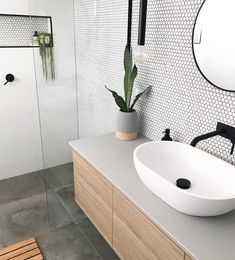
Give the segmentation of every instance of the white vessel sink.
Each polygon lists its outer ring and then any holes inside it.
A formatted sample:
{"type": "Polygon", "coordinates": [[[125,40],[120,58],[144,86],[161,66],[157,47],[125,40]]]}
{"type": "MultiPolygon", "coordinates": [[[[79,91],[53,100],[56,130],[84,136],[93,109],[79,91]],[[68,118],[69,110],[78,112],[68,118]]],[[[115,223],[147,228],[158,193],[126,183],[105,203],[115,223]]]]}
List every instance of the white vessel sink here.
{"type": "Polygon", "coordinates": [[[137,172],[144,184],[161,199],[177,210],[186,214],[197,216],[214,216],[226,213],[235,209],[235,167],[228,163],[203,151],[186,144],[175,142],[162,141],[160,142],[152,142],[141,145],[134,150],[134,161],[137,172]],[[176,186],[176,180],[180,178],[188,179],[191,183],[191,187],[187,189],[183,189],[176,186]]]}

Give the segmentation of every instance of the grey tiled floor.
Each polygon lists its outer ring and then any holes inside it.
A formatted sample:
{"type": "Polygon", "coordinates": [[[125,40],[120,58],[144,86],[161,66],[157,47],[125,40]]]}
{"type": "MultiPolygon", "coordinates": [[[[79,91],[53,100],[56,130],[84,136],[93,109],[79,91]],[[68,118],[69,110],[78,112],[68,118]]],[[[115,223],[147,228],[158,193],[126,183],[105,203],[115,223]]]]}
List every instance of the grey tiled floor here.
{"type": "Polygon", "coordinates": [[[0,181],[0,248],[34,236],[37,240],[46,260],[97,260],[95,259],[114,260],[119,259],[86,216],[74,201],[74,193],[72,164],[67,164],[49,169],[12,178],[7,180],[0,181]]]}

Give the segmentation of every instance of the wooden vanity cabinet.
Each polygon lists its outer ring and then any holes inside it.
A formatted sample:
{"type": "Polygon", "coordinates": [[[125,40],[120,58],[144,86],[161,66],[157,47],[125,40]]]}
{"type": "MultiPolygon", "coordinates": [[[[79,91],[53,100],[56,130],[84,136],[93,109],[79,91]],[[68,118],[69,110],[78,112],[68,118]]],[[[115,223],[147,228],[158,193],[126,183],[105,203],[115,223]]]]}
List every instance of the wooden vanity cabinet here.
{"type": "Polygon", "coordinates": [[[122,260],[153,260],[157,259],[166,260],[190,260],[186,254],[143,214],[125,197],[117,190],[96,170],[80,155],[75,150],[73,154],[74,168],[75,194],[75,199],[76,201],[106,240],[119,256],[122,260]]]}
{"type": "Polygon", "coordinates": [[[115,188],[113,191],[113,246],[114,250],[118,253],[121,259],[143,259],[147,260],[158,259],[165,259],[180,260],[184,259],[184,252],[180,249],[158,228],[148,219],[134,206],[118,191],[115,188]]]}
{"type": "Polygon", "coordinates": [[[78,154],[75,151],[73,155],[74,167],[75,196],[76,201],[79,205],[96,227],[109,244],[112,246],[112,185],[102,176],[84,159],[78,154]]]}
{"type": "Polygon", "coordinates": [[[185,260],[194,260],[186,254],[185,255],[185,260]]]}

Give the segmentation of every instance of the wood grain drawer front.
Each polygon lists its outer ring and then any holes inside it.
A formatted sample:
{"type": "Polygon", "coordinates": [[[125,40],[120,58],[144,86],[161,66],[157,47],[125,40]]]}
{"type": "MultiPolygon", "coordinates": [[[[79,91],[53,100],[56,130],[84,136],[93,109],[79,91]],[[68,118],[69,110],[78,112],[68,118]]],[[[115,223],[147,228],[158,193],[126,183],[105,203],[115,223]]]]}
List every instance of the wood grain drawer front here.
{"type": "Polygon", "coordinates": [[[75,199],[76,201],[87,215],[96,227],[111,246],[112,246],[112,185],[85,160],[81,156],[74,152],[74,168],[75,190],[75,199]]]}
{"type": "Polygon", "coordinates": [[[186,254],[185,255],[185,260],[194,260],[186,254]]]}
{"type": "Polygon", "coordinates": [[[119,255],[122,259],[131,260],[129,259],[140,260],[148,260],[161,259],[166,260],[170,259],[175,260],[179,259],[182,260],[184,259],[184,252],[180,249],[161,231],[154,225],[135,207],[119,192],[115,189],[113,189],[113,248],[119,255]]]}

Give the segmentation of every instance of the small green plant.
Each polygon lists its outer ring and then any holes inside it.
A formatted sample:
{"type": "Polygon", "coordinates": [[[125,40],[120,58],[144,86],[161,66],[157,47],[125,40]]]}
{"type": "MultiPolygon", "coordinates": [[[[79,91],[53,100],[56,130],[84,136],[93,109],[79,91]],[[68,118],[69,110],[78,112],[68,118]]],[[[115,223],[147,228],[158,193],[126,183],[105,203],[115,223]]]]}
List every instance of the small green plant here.
{"type": "Polygon", "coordinates": [[[125,48],[124,57],[124,67],[125,71],[124,82],[124,91],[125,99],[119,95],[114,91],[110,89],[105,86],[112,94],[114,98],[116,103],[122,112],[132,112],[134,111],[134,107],[137,102],[139,99],[150,87],[146,88],[143,92],[139,93],[135,98],[131,104],[133,88],[135,79],[138,73],[138,70],[135,64],[133,66],[133,62],[132,51],[127,47],[125,48]]]}
{"type": "Polygon", "coordinates": [[[55,67],[54,60],[53,47],[53,43],[51,34],[47,33],[39,33],[38,39],[39,43],[39,50],[41,58],[42,64],[43,74],[46,79],[46,80],[51,79],[51,80],[55,80],[55,67]]]}

